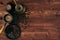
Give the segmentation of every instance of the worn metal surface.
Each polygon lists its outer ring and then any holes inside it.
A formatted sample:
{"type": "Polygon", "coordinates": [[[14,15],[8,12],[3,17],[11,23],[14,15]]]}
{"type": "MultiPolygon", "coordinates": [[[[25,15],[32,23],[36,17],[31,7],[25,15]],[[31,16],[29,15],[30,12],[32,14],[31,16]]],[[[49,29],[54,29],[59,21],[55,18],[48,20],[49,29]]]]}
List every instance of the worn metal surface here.
{"type": "MultiPolygon", "coordinates": [[[[18,0],[19,3],[24,3],[22,4],[26,5],[27,9],[26,13],[27,15],[27,17],[30,17],[26,20],[27,24],[25,26],[23,22],[23,24],[21,23],[18,24],[22,24],[20,26],[22,30],[21,37],[16,40],[60,40],[60,0],[18,0]],[[25,30],[24,27],[26,26],[27,26],[25,30]]],[[[4,33],[1,35],[0,36],[0,40],[9,40],[8,37],[7,39],[4,33]]],[[[5,1],[7,2],[4,1],[6,0],[1,0],[0,1],[4,3],[5,3],[10,1],[8,0],[5,1]]],[[[0,8],[4,9],[2,8],[4,7],[0,7],[0,8]]],[[[5,12],[3,10],[1,11],[5,12]]]]}

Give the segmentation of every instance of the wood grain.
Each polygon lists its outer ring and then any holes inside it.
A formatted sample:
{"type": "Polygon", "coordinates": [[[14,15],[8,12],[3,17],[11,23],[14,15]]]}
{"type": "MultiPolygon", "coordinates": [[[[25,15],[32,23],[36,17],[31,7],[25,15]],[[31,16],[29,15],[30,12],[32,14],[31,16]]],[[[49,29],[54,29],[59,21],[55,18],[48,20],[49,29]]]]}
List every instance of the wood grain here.
{"type": "MultiPolygon", "coordinates": [[[[19,37],[17,40],[60,40],[60,1],[59,0],[56,0],[54,1],[54,0],[18,0],[19,3],[23,3],[27,7],[27,11],[26,11],[27,17],[29,17],[28,19],[26,19],[27,25],[26,25],[27,26],[26,29],[23,29],[23,27],[25,27],[24,25],[20,25],[21,29],[22,29],[21,37],[19,37]]],[[[4,33],[0,36],[0,40],[10,40],[7,38],[6,37],[4,33]]],[[[5,3],[8,1],[6,0],[6,2],[4,0],[0,0],[1,1],[5,3]]],[[[8,0],[9,1],[9,0],[8,0]]],[[[0,8],[1,8],[1,7],[0,8]]]]}

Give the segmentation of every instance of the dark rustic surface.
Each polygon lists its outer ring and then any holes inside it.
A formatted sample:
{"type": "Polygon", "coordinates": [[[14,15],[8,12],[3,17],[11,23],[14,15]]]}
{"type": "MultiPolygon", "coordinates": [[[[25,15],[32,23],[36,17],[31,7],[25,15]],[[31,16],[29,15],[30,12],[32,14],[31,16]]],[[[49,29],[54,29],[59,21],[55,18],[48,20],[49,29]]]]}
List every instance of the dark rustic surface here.
{"type": "MultiPolygon", "coordinates": [[[[18,23],[21,24],[20,26],[22,30],[21,37],[16,40],[60,40],[60,0],[18,0],[19,3],[24,3],[22,4],[26,5],[27,9],[26,13],[27,15],[27,17],[30,17],[26,20],[27,24],[25,26],[24,23],[18,23]],[[26,29],[23,28],[26,26],[26,29]]],[[[7,39],[4,33],[0,35],[0,40],[10,40],[8,39],[7,39]]],[[[6,4],[6,3],[10,1],[8,0],[0,0],[2,2],[6,4]]],[[[0,9],[1,7],[0,11],[2,9],[3,12],[3,7],[2,6],[4,5],[1,5],[0,9]]],[[[1,15],[1,14],[0,13],[0,15],[1,15]]]]}

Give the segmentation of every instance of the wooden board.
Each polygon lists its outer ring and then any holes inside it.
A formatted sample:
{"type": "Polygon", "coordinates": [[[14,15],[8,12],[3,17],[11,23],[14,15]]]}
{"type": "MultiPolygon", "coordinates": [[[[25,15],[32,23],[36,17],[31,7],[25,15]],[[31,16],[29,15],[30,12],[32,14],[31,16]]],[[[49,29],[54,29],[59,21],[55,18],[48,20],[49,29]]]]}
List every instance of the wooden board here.
{"type": "MultiPolygon", "coordinates": [[[[21,37],[16,40],[60,40],[60,1],[58,0],[18,0],[19,3],[23,3],[27,8],[27,12],[26,10],[27,17],[30,17],[26,20],[27,24],[26,27],[27,25],[26,29],[24,29],[25,25],[23,24],[24,25],[20,25],[20,26],[22,30],[21,37]]],[[[0,40],[10,40],[6,38],[5,34],[4,34],[0,36],[0,40]]],[[[2,2],[6,3],[4,0],[2,2]]],[[[2,0],[0,0],[0,1],[1,1],[2,0]]],[[[7,1],[8,0],[6,0],[6,1],[7,1]]],[[[1,7],[0,6],[0,8],[1,8],[1,7]]]]}

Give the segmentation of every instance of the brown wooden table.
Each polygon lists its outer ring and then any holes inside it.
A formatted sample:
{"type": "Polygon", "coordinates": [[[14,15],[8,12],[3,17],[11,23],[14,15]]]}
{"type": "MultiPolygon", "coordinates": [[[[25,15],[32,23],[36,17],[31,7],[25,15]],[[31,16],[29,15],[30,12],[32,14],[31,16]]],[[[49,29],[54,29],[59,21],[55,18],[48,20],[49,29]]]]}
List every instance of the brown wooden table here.
{"type": "MultiPolygon", "coordinates": [[[[60,40],[60,1],[58,0],[54,1],[50,0],[51,1],[47,0],[20,0],[17,2],[22,3],[25,5],[26,5],[27,9],[26,13],[28,16],[26,17],[30,17],[26,20],[27,24],[25,26],[23,22],[23,24],[21,23],[18,24],[22,24],[20,26],[22,30],[21,37],[16,40],[60,40]],[[26,26],[27,26],[25,30],[24,27],[26,26]]],[[[0,40],[9,40],[8,37],[7,39],[4,33],[1,35],[0,36],[0,40]]],[[[5,2],[5,0],[0,0],[1,1],[4,3],[5,3],[8,2],[9,0],[8,1],[6,0],[7,1],[5,2]]],[[[3,9],[2,11],[4,12],[3,9]]],[[[0,8],[2,8],[1,6],[0,8]]]]}

